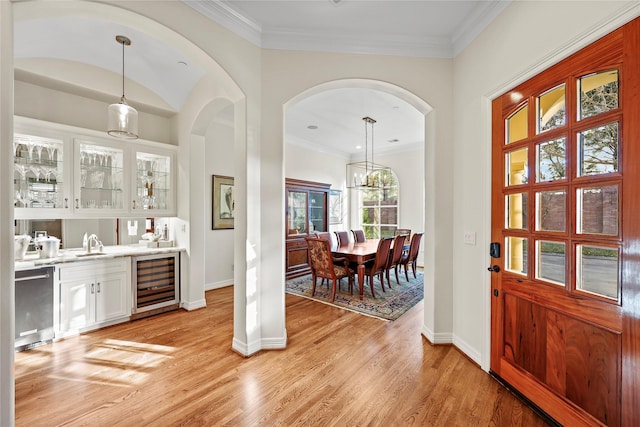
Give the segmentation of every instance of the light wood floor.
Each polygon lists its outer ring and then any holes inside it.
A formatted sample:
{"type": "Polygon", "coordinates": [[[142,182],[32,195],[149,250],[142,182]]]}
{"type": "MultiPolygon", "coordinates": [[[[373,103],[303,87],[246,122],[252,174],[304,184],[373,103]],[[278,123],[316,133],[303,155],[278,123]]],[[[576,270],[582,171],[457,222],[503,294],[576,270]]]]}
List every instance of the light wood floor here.
{"type": "Polygon", "coordinates": [[[169,426],[176,425],[219,426],[288,425],[462,426],[541,426],[546,424],[528,408],[452,346],[432,346],[421,336],[422,302],[395,322],[384,322],[290,295],[286,296],[289,342],[287,350],[262,352],[245,359],[230,349],[232,337],[232,291],[231,287],[207,292],[207,308],[190,312],[178,311],[104,329],[16,354],[16,426],[84,425],[93,426],[169,426]]]}

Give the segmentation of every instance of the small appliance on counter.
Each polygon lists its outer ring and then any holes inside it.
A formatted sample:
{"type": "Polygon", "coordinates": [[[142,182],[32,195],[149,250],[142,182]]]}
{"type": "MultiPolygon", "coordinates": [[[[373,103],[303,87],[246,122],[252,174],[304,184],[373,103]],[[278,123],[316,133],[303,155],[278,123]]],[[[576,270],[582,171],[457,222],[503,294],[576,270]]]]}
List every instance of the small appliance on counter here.
{"type": "Polygon", "coordinates": [[[34,242],[37,250],[41,259],[54,258],[58,256],[60,245],[60,239],[53,236],[42,236],[36,238],[34,242]]]}
{"type": "Polygon", "coordinates": [[[31,241],[31,236],[27,235],[14,235],[14,258],[16,261],[23,260],[28,248],[31,241]]]}

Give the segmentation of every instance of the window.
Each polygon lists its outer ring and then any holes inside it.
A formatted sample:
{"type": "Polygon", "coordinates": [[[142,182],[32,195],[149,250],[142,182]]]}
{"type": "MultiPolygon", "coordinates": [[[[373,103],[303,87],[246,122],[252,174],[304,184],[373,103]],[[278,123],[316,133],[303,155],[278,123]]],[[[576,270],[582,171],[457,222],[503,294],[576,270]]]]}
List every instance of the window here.
{"type": "Polygon", "coordinates": [[[359,201],[359,209],[362,228],[367,239],[373,238],[392,237],[398,225],[398,182],[394,173],[388,169],[379,170],[371,173],[374,182],[380,182],[384,185],[379,188],[369,188],[360,190],[359,201]]]}

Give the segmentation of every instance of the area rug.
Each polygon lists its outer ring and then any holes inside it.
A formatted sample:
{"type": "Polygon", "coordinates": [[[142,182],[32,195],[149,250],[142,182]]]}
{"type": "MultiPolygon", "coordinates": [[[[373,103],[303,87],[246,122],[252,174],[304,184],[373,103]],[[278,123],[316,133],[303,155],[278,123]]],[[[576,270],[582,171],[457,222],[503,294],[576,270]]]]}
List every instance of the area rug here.
{"type": "Polygon", "coordinates": [[[310,274],[296,278],[286,280],[286,292],[320,302],[362,314],[386,320],[395,320],[423,299],[423,273],[418,270],[416,279],[409,271],[409,282],[406,281],[403,273],[398,286],[392,271],[392,288],[389,289],[385,280],[385,291],[383,294],[378,279],[374,279],[374,289],[376,296],[372,297],[368,282],[368,276],[365,280],[364,300],[359,300],[357,278],[354,284],[354,291],[352,296],[348,290],[348,282],[345,278],[336,293],[335,300],[332,304],[330,285],[321,284],[321,279],[317,280],[315,296],[311,296],[312,283],[310,274]]]}

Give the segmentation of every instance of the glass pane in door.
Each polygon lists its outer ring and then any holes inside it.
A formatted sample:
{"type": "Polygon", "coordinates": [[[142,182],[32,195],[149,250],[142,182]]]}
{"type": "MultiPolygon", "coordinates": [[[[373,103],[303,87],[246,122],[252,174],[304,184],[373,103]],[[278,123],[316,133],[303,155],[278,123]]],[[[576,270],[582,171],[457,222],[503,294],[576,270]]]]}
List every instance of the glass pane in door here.
{"type": "Polygon", "coordinates": [[[307,192],[302,192],[290,191],[288,195],[289,200],[288,201],[289,210],[288,217],[288,234],[307,234],[307,192]]]}
{"type": "Polygon", "coordinates": [[[513,229],[526,229],[527,227],[528,193],[524,192],[525,193],[516,193],[505,196],[506,212],[506,227],[513,229]]]}
{"type": "Polygon", "coordinates": [[[528,124],[527,120],[528,116],[528,105],[525,105],[509,117],[506,121],[506,133],[507,131],[506,142],[507,144],[515,142],[527,138],[528,134],[528,124]]]}
{"type": "Polygon", "coordinates": [[[578,150],[578,159],[579,163],[578,172],[578,176],[586,176],[611,173],[618,171],[618,157],[619,142],[618,123],[614,122],[605,125],[583,131],[578,134],[579,143],[578,150]]]}
{"type": "Polygon", "coordinates": [[[604,186],[581,188],[577,190],[577,232],[583,234],[592,234],[609,235],[614,236],[618,234],[618,217],[619,213],[618,204],[618,185],[611,185],[609,186],[604,186]]]}
{"type": "Polygon", "coordinates": [[[509,236],[505,240],[506,257],[505,258],[505,268],[507,271],[523,275],[527,275],[528,267],[528,242],[526,238],[509,236]]]}
{"type": "Polygon", "coordinates": [[[507,153],[505,161],[506,168],[505,172],[506,186],[526,184],[528,181],[528,148],[522,148],[524,149],[515,150],[507,153]]]}
{"type": "Polygon", "coordinates": [[[15,134],[13,146],[14,152],[14,207],[19,208],[63,208],[64,187],[63,166],[63,140],[22,134],[15,134]]]}
{"type": "Polygon", "coordinates": [[[614,248],[601,247],[586,245],[577,245],[576,251],[577,263],[576,261],[577,268],[576,289],[615,299],[619,298],[619,291],[618,250],[614,248]]]}
{"type": "Polygon", "coordinates": [[[87,209],[122,209],[124,205],[123,195],[124,175],[124,151],[121,149],[87,143],[80,143],[79,148],[80,176],[80,196],[79,207],[87,209]]]}
{"type": "Polygon", "coordinates": [[[565,106],[565,86],[564,84],[550,90],[538,97],[537,102],[537,106],[538,134],[548,130],[563,126],[566,124],[565,106]]]}
{"type": "MultiPolygon", "coordinates": [[[[136,152],[136,170],[137,174],[136,181],[136,206],[145,209],[167,209],[171,190],[171,158],[167,156],[141,152],[136,152]]],[[[233,211],[233,206],[226,207],[226,211],[230,213],[233,211]]]]}
{"type": "Polygon", "coordinates": [[[562,137],[557,139],[540,143],[536,147],[536,182],[541,182],[566,179],[566,138],[562,137]]]}
{"type": "Polygon", "coordinates": [[[561,242],[547,241],[536,241],[536,278],[542,280],[556,284],[565,285],[566,259],[566,250],[565,243],[561,242]]]}
{"type": "Polygon", "coordinates": [[[610,70],[603,72],[595,73],[582,77],[578,82],[579,103],[578,120],[594,116],[612,110],[617,109],[619,105],[619,95],[618,70],[610,70]]]}
{"type": "Polygon", "coordinates": [[[536,193],[536,231],[553,231],[562,232],[566,231],[566,189],[559,189],[557,190],[542,191],[536,193]]]}

